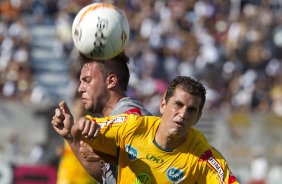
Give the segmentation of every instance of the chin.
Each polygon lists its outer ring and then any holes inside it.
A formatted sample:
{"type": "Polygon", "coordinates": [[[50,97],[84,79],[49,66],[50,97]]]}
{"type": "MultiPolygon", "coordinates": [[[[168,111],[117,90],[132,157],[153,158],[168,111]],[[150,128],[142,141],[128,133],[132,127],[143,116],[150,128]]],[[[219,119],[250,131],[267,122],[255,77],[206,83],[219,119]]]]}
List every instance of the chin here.
{"type": "Polygon", "coordinates": [[[171,128],[169,131],[169,135],[176,135],[180,133],[179,131],[181,131],[179,129],[175,128],[171,128]]]}
{"type": "Polygon", "coordinates": [[[90,106],[86,104],[84,106],[85,110],[90,111],[91,110],[91,106],[90,106]]]}
{"type": "Polygon", "coordinates": [[[173,128],[169,130],[169,135],[173,136],[180,137],[184,136],[183,128],[179,129],[181,128],[173,128]]]}

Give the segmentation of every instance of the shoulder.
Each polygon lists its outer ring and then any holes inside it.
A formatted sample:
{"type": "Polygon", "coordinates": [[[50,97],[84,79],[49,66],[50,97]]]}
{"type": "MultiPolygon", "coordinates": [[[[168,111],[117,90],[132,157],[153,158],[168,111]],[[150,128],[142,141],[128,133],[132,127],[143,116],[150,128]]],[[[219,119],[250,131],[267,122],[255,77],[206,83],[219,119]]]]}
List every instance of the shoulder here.
{"type": "Polygon", "coordinates": [[[193,142],[193,143],[196,147],[195,150],[196,150],[198,155],[200,156],[200,160],[206,160],[210,157],[216,156],[217,158],[221,159],[221,158],[223,159],[222,155],[212,146],[211,145],[207,139],[204,135],[203,133],[202,133],[198,130],[194,128],[192,128],[189,133],[189,140],[193,142]]]}
{"type": "Polygon", "coordinates": [[[145,115],[151,115],[151,113],[144,107],[142,103],[134,98],[130,97],[125,97],[119,100],[119,101],[114,108],[111,113],[111,115],[114,115],[124,113],[128,114],[145,115]]]}
{"type": "Polygon", "coordinates": [[[198,155],[198,166],[203,169],[202,172],[206,171],[206,172],[211,175],[208,176],[210,182],[211,181],[219,181],[223,183],[227,181],[230,183],[237,183],[237,181],[230,170],[226,160],[225,159],[219,151],[212,146],[210,144],[206,138],[201,132],[196,129],[192,128],[191,131],[191,136],[193,136],[195,143],[193,144],[197,145],[195,148],[195,155],[198,155]]]}
{"type": "Polygon", "coordinates": [[[190,141],[193,142],[194,147],[194,151],[199,157],[199,161],[212,161],[213,159],[220,160],[220,161],[224,160],[223,156],[219,153],[219,151],[214,148],[208,141],[207,139],[199,130],[192,128],[189,133],[190,133],[189,138],[190,141]]]}
{"type": "Polygon", "coordinates": [[[220,152],[213,147],[210,147],[212,148],[206,150],[201,156],[199,160],[199,163],[205,163],[207,164],[202,164],[207,172],[210,174],[208,178],[209,178],[210,181],[219,181],[223,183],[228,183],[233,184],[238,183],[236,178],[231,171],[227,163],[227,162],[220,152]]]}
{"type": "Polygon", "coordinates": [[[189,132],[188,137],[189,135],[188,140],[190,140],[191,144],[194,144],[195,145],[197,149],[200,154],[204,152],[206,150],[211,148],[211,146],[208,141],[206,137],[198,130],[194,128],[192,128],[189,132]]]}
{"type": "Polygon", "coordinates": [[[143,127],[148,129],[149,128],[154,125],[159,123],[160,121],[160,117],[156,116],[141,116],[134,114],[122,114],[127,117],[127,122],[129,122],[130,126],[139,126],[139,128],[143,127]]]}

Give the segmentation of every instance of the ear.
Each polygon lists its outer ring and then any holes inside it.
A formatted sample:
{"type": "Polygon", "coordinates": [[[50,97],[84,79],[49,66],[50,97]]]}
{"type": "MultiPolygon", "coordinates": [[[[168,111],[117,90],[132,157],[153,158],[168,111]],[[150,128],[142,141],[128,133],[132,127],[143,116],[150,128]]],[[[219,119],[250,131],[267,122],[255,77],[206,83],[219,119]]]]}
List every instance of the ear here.
{"type": "Polygon", "coordinates": [[[107,89],[111,89],[115,87],[117,83],[117,79],[118,80],[116,75],[112,74],[111,74],[107,77],[106,81],[107,87],[107,89]]]}
{"type": "Polygon", "coordinates": [[[163,97],[160,104],[160,113],[163,114],[165,110],[166,106],[166,101],[164,97],[163,97]]]}

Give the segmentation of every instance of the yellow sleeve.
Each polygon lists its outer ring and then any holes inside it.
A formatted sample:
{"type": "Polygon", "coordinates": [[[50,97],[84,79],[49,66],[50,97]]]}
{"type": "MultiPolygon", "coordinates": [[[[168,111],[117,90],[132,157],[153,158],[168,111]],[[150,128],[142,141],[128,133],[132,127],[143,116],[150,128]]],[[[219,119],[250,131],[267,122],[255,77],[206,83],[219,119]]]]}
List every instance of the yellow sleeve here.
{"type": "Polygon", "coordinates": [[[101,118],[98,118],[92,117],[88,115],[86,117],[92,121],[92,122],[97,123],[101,126],[100,133],[96,139],[92,140],[83,140],[87,143],[95,150],[114,156],[117,156],[117,152],[119,145],[121,139],[122,141],[122,137],[126,135],[127,130],[131,130],[132,125],[134,125],[137,120],[139,116],[131,114],[130,115],[126,114],[121,114],[119,115],[101,118]]]}
{"type": "Polygon", "coordinates": [[[212,149],[205,152],[204,154],[207,154],[203,157],[205,158],[205,162],[202,177],[200,177],[200,182],[198,183],[215,184],[238,184],[237,180],[230,170],[226,161],[220,153],[216,150],[212,148],[212,149]]]}

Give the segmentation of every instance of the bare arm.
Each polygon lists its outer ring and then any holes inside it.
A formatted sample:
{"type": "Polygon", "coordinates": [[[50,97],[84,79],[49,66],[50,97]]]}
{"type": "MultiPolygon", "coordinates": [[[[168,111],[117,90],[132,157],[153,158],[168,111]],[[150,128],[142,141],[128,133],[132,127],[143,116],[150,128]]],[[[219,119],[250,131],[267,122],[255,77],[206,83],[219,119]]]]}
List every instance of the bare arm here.
{"type": "Polygon", "coordinates": [[[80,141],[80,148],[79,150],[82,157],[88,162],[94,162],[101,161],[101,159],[108,163],[110,163],[112,165],[116,165],[116,157],[115,157],[111,155],[106,154],[93,149],[93,148],[83,141],[80,141]]]}
{"type": "Polygon", "coordinates": [[[96,125],[85,118],[80,120],[80,127],[74,123],[73,117],[66,103],[64,102],[60,102],[58,108],[56,108],[55,113],[52,120],[52,125],[55,131],[61,136],[65,138],[72,150],[84,168],[92,177],[101,182],[102,174],[100,168],[100,158],[94,153],[93,149],[88,153],[92,159],[91,161],[85,159],[85,155],[80,154],[80,150],[86,148],[82,146],[81,147],[81,143],[84,138],[91,138],[96,135],[99,131],[99,127],[93,127],[96,125]],[[75,138],[71,135],[75,135],[75,138]]]}

